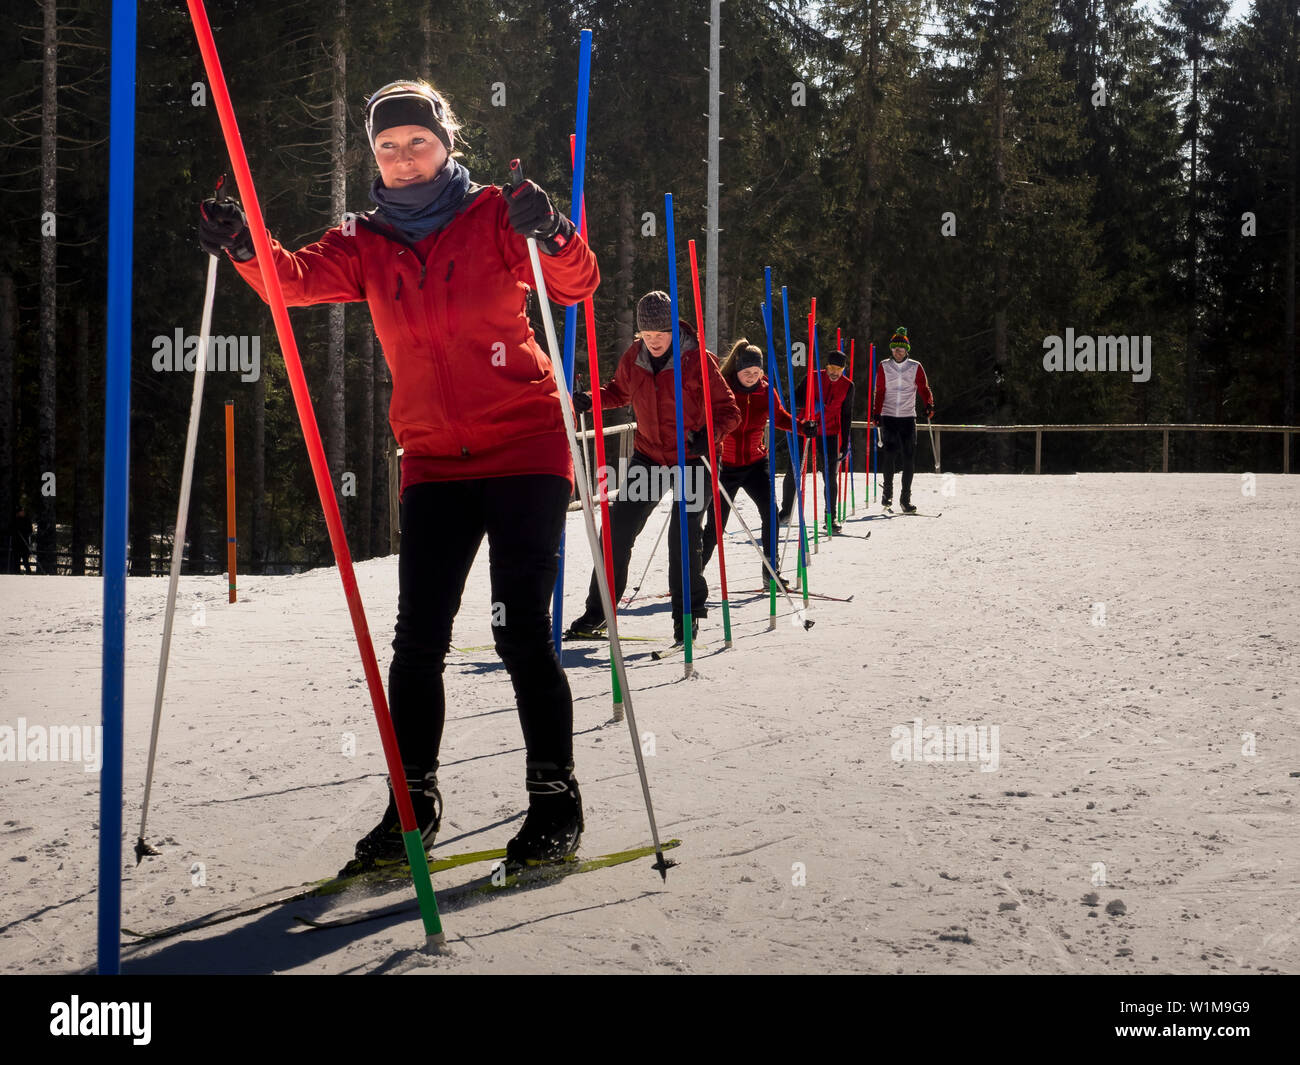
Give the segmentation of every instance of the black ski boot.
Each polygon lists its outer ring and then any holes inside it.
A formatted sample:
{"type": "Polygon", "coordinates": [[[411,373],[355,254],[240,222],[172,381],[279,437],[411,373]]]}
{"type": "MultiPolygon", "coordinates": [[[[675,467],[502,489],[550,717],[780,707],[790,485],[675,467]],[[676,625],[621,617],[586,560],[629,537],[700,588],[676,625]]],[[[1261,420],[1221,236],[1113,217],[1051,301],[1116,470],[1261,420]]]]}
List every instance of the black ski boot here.
{"type": "Polygon", "coordinates": [[[506,865],[521,867],[558,862],[570,859],[576,854],[584,827],[580,791],[571,766],[559,767],[552,763],[528,763],[526,770],[526,785],[529,796],[529,808],[523,825],[517,835],[508,842],[506,849],[506,865]]]}
{"type": "MultiPolygon", "coordinates": [[[[395,799],[390,784],[388,804],[380,823],[356,843],[355,856],[340,872],[339,876],[348,876],[386,866],[404,864],[408,861],[395,799]]],[[[420,831],[426,854],[433,845],[440,823],[443,805],[437,786],[436,763],[432,770],[422,771],[416,767],[406,766],[407,783],[417,825],[420,831]]]]}
{"type": "Polygon", "coordinates": [[[918,508],[909,501],[900,501],[900,510],[905,514],[915,514],[918,508]]]}
{"type": "Polygon", "coordinates": [[[608,626],[604,618],[588,618],[584,616],[572,622],[563,635],[563,640],[603,640],[608,638],[608,626]]]}
{"type": "MultiPolygon", "coordinates": [[[[684,643],[684,627],[682,619],[674,618],[674,634],[673,639],[674,645],[680,645],[684,643]]],[[[692,634],[693,642],[698,641],[699,627],[700,623],[698,619],[693,617],[692,622],[692,634]]]]}

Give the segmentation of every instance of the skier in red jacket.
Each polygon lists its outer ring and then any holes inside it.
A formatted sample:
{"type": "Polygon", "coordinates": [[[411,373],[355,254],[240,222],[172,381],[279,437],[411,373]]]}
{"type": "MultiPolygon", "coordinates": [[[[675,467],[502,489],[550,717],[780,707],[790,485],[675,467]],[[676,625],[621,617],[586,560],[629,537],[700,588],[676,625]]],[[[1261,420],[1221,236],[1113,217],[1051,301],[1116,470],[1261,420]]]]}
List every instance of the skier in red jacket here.
{"type": "MultiPolygon", "coordinates": [[[[677,423],[673,366],[671,300],[665,292],[653,291],[642,297],[636,308],[638,336],[622,357],[612,380],[600,389],[602,410],[632,404],[636,423],[633,455],[610,511],[615,586],[612,590],[615,605],[625,589],[632,548],[648,517],[671,487],[677,462],[677,423]]],[[[693,625],[707,615],[708,586],[702,575],[701,516],[711,504],[710,479],[699,456],[708,456],[703,386],[699,371],[699,346],[694,329],[681,319],[683,417],[685,422],[687,522],[693,625]]],[[[741,418],[733,394],[719,373],[715,356],[706,350],[714,432],[717,439],[732,431],[741,418]]],[[[672,506],[669,535],[669,573],[675,641],[681,643],[684,637],[678,507],[672,506]]],[[[568,639],[604,638],[607,627],[594,571],[584,613],[571,624],[565,635],[568,639]]],[[[583,414],[594,406],[591,393],[574,393],[574,409],[583,414]]]]}
{"type": "Polygon", "coordinates": [[[836,350],[827,356],[826,367],[810,378],[806,378],[797,385],[795,403],[796,411],[804,408],[809,380],[813,383],[813,403],[814,417],[800,423],[802,433],[807,439],[807,447],[816,449],[816,459],[823,475],[827,518],[832,532],[838,534],[843,530],[835,520],[838,491],[838,469],[849,450],[853,397],[853,381],[844,373],[848,360],[844,352],[836,350]],[[819,411],[824,413],[824,437],[822,416],[817,416],[819,411]]]}
{"type": "MultiPolygon", "coordinates": [[[[762,546],[765,557],[772,558],[772,534],[770,508],[769,454],[766,439],[768,425],[768,380],[763,371],[764,353],[744,337],[735,343],[720,369],[721,375],[733,392],[740,412],[740,421],[736,429],[723,440],[719,458],[719,482],[733,500],[742,488],[758,507],[762,524],[762,546]]],[[[703,535],[703,562],[706,566],[716,546],[718,535],[711,507],[706,517],[703,535]]],[[[792,420],[778,397],[774,396],[777,430],[792,430],[792,420]]],[[[731,509],[725,495],[721,501],[721,518],[724,530],[731,509]]],[[[766,588],[770,579],[765,567],[760,566],[760,588],[766,588]]]]}
{"type": "MultiPolygon", "coordinates": [[[[272,241],[276,270],[289,305],[366,301],[393,378],[390,423],[403,452],[398,610],[387,694],[413,804],[426,846],[431,845],[443,810],[436,777],[445,713],[443,667],[465,581],[484,535],[489,539],[495,645],[512,679],[526,746],[527,819],[506,850],[512,864],[563,859],[576,852],[583,827],[581,799],[573,768],[571,694],[551,639],[549,603],[572,484],[572,467],[551,360],[534,339],[525,304],[533,277],[525,238],[536,237],[549,295],[562,304],[590,297],[600,281],[595,256],[542,189],[529,180],[510,190],[474,184],[455,150],[456,120],[442,94],[423,81],[400,81],[380,88],[365,105],[365,128],[379,172],[369,194],[378,207],[293,253],[272,241]]],[[[200,243],[211,254],[228,251],[237,271],[266,298],[244,214],[236,203],[207,201],[202,205],[200,243]]],[[[358,842],[347,872],[406,860],[395,802],[392,793],[380,823],[358,842]]]]}

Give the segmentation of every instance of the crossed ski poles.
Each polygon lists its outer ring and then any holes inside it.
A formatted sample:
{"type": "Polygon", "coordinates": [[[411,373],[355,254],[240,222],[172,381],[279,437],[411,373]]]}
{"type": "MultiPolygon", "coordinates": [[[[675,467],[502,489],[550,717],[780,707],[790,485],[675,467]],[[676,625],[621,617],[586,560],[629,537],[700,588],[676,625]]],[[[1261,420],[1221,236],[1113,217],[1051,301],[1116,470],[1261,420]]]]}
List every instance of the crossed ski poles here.
{"type": "MultiPolygon", "coordinates": [[[[552,365],[556,376],[561,410],[575,471],[586,531],[602,606],[608,622],[609,641],[622,696],[657,859],[655,867],[665,881],[667,870],[676,863],[665,858],[654,813],[626,667],[617,629],[617,617],[604,565],[603,547],[596,531],[592,501],[581,447],[578,442],[571,397],[562,360],[553,360],[552,365]]],[[[535,238],[528,237],[527,245],[549,350],[553,352],[559,351],[546,285],[535,238]]],[[[517,158],[510,163],[509,186],[515,187],[523,181],[522,166],[517,158]]]]}

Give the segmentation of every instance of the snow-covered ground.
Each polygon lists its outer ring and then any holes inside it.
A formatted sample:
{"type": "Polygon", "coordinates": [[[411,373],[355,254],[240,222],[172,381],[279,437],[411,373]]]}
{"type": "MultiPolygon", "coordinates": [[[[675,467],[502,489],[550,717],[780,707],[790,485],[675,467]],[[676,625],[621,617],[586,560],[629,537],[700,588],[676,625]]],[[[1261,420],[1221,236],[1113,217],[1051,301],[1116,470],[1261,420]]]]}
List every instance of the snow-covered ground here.
{"type": "MultiPolygon", "coordinates": [[[[628,644],[639,727],[654,736],[648,768],[662,836],[683,839],[665,886],[647,860],[473,902],[444,914],[453,954],[436,959],[408,953],[424,939],[416,915],[327,932],[296,932],[292,914],[327,912],[321,901],[276,910],[161,943],[124,947],[126,972],[1191,972],[1300,970],[1300,701],[1296,649],[1300,636],[1300,477],[1225,475],[917,476],[917,502],[943,518],[883,518],[862,504],[841,538],[815,556],[811,589],[854,599],[814,603],[811,633],[790,624],[788,603],[770,632],[765,599],[734,604],[735,648],[722,651],[720,610],[705,621],[696,679],[684,680],[682,661],[651,662],[648,643],[628,644]],[[927,727],[975,727],[972,757],[934,760],[927,727]]],[[[151,929],[334,872],[383,809],[385,768],[337,572],[326,569],[289,577],[240,577],[240,603],[227,606],[222,577],[183,579],[148,835],[164,853],[135,868],[129,845],[138,827],[166,580],[128,582],[124,925],[151,929]]],[[[99,777],[74,761],[0,761],[0,971],[70,972],[94,964],[99,777]]],[[[439,847],[449,852],[504,846],[525,804],[521,739],[508,677],[490,650],[486,552],[470,576],[447,673],[449,711],[440,776],[447,807],[439,847]]],[[[101,584],[97,579],[0,577],[0,727],[94,725],[99,718],[101,584]]],[[[627,726],[609,724],[607,647],[568,644],[563,651],[575,697],[575,743],[588,825],[582,852],[596,854],[644,843],[649,836],[627,726]]],[[[360,564],[358,576],[385,676],[396,596],[396,557],[360,564]]],[[[576,616],[590,574],[579,515],[570,515],[566,614],[576,616]]],[[[628,611],[624,633],[668,637],[667,598],[628,611]]],[[[734,534],[727,543],[734,586],[754,587],[754,561],[734,534]]],[[[333,900],[337,908],[384,905],[411,896],[404,886],[376,898],[333,900]]],[[[652,516],[632,558],[636,580],[659,526],[652,516]]],[[[480,865],[436,875],[445,887],[485,873],[480,865]]],[[[663,548],[649,590],[667,590],[663,548]]]]}

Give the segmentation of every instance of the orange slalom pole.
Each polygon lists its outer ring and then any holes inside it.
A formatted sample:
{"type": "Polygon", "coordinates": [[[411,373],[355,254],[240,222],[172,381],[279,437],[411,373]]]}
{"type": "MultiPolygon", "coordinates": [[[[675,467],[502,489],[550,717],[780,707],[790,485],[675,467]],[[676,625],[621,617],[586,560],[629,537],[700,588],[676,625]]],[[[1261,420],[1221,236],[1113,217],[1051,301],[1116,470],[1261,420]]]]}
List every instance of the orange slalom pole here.
{"type": "Polygon", "coordinates": [[[234,425],[234,400],[227,400],[225,406],[226,477],[227,481],[227,508],[228,598],[229,603],[236,603],[236,552],[237,548],[235,496],[234,425]]]}

